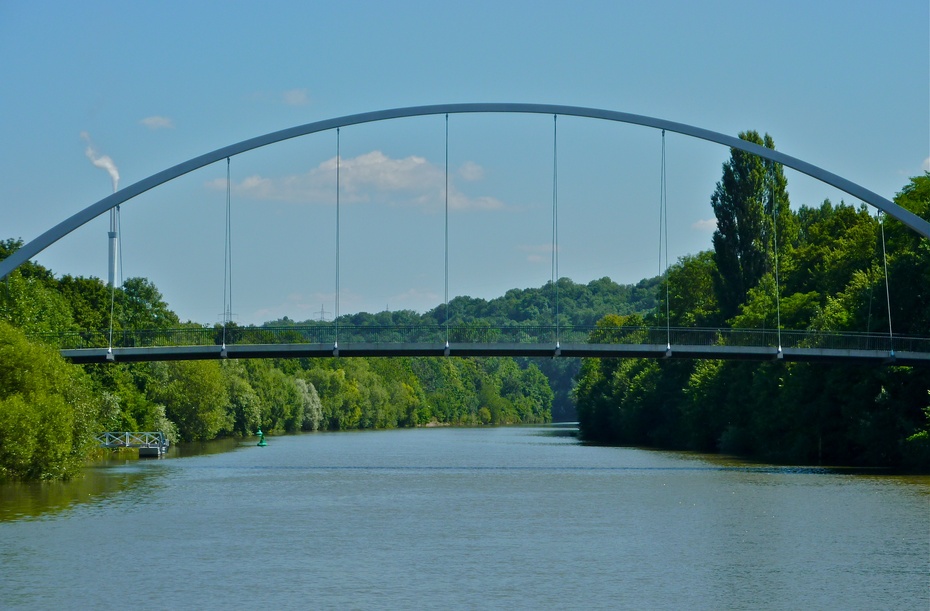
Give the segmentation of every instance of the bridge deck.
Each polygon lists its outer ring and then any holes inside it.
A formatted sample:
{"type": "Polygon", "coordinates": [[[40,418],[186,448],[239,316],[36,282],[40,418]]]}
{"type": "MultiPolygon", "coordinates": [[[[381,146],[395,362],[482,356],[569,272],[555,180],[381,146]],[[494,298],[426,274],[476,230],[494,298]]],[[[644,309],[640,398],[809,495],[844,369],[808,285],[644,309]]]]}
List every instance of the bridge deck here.
{"type": "MultiPolygon", "coordinates": [[[[590,344],[576,343],[562,344],[557,350],[554,344],[522,343],[475,343],[449,344],[448,351],[444,343],[412,343],[408,344],[354,343],[340,344],[337,352],[331,344],[282,343],[278,344],[228,345],[224,352],[221,346],[168,346],[112,348],[112,361],[127,362],[173,360],[203,360],[229,358],[299,358],[416,356],[437,357],[448,356],[467,357],[490,356],[539,357],[573,357],[750,360],[761,361],[782,359],[786,361],[885,364],[916,366],[930,366],[930,353],[906,351],[892,353],[886,350],[811,348],[783,348],[780,357],[777,348],[754,346],[672,345],[670,350],[663,344],[590,344]]],[[[108,349],[104,348],[61,349],[62,356],[75,363],[104,363],[108,361],[108,349]]]]}

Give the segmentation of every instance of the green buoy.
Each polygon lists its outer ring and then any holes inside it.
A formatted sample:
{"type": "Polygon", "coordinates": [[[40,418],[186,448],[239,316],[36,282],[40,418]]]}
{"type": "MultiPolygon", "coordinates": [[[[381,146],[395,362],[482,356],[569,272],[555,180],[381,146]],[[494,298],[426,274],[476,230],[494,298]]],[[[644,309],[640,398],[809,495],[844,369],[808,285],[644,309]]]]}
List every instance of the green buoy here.
{"type": "Polygon", "coordinates": [[[264,435],[260,428],[259,428],[257,432],[257,434],[259,437],[259,441],[256,446],[262,447],[267,446],[267,444],[265,440],[264,435]]]}

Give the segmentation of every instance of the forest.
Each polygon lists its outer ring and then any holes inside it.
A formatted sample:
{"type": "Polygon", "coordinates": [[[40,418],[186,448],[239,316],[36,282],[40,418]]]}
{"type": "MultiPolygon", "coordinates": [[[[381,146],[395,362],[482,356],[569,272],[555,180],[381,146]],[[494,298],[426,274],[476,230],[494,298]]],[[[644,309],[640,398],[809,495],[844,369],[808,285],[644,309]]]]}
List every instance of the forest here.
{"type": "MultiPolygon", "coordinates": [[[[103,431],[163,431],[172,442],[251,436],[260,427],[265,433],[447,425],[488,425],[544,423],[552,420],[554,387],[569,418],[574,414],[567,402],[578,360],[541,360],[502,358],[356,358],[189,361],[72,365],[61,359],[55,344],[62,333],[92,330],[98,337],[127,330],[204,329],[198,322],[182,322],[153,283],[143,278],[129,278],[113,291],[101,279],[57,275],[32,261],[20,267],[0,284],[0,478],[59,479],[75,475],[94,448],[93,435],[103,431]]],[[[606,313],[644,311],[654,307],[655,278],[627,287],[604,278],[585,285],[559,280],[562,324],[593,324],[606,313]]],[[[453,325],[553,324],[552,286],[512,291],[493,301],[460,296],[449,303],[453,325]]],[[[423,314],[409,311],[353,314],[340,317],[341,325],[373,326],[399,324],[437,325],[445,305],[423,314]]],[[[0,260],[23,245],[19,239],[0,240],[0,260]]],[[[265,327],[322,324],[314,321],[295,322],[286,319],[266,322],[265,327]]]]}
{"type": "MultiPolygon", "coordinates": [[[[646,315],[611,315],[601,319],[591,341],[608,341],[626,326],[645,324],[690,327],[776,329],[843,331],[926,337],[930,328],[930,242],[889,217],[876,218],[864,204],[858,207],[824,201],[820,206],[791,209],[782,168],[733,149],[711,199],[717,222],[712,249],[683,258],[670,268],[659,289],[657,310],[646,315]]],[[[583,364],[574,393],[582,436],[590,442],[726,453],[783,463],[857,466],[930,471],[930,369],[913,367],[765,362],[589,359],[583,364]]],[[[896,204],[930,220],[930,173],[911,179],[895,197],[896,204]]],[[[774,149],[772,138],[748,131],[739,136],[774,149]]]]}
{"type": "MultiPolygon", "coordinates": [[[[578,418],[581,437],[587,442],[722,452],[787,463],[871,466],[930,471],[930,372],[920,368],[736,362],[620,359],[402,358],[251,359],[72,365],[61,358],[54,342],[61,333],[91,330],[205,329],[199,322],[182,322],[150,280],[132,277],[113,290],[98,278],[63,276],[30,261],[0,283],[0,478],[49,480],[75,476],[94,449],[93,434],[108,430],[161,430],[174,442],[250,436],[260,427],[265,433],[449,425],[529,424],[578,418]]],[[[866,207],[831,203],[791,208],[782,168],[733,149],[710,201],[718,220],[712,249],[681,258],[662,276],[623,286],[605,277],[582,285],[565,278],[538,288],[514,289],[493,300],[461,296],[424,313],[408,311],[352,314],[339,317],[344,326],[441,325],[495,326],[598,325],[590,341],[607,341],[631,326],[650,326],[822,330],[888,333],[890,321],[896,336],[926,336],[930,323],[930,243],[891,218],[875,218],[866,207]]],[[[925,219],[930,218],[930,173],[907,183],[894,201],[925,219]]],[[[286,319],[266,322],[264,328],[329,323],[286,319]]],[[[12,254],[23,242],[13,238],[0,242],[0,260],[12,254]]],[[[748,131],[740,136],[774,149],[772,139],[748,131]]]]}
{"type": "MultiPolygon", "coordinates": [[[[113,291],[99,278],[59,276],[32,261],[15,270],[0,286],[0,478],[59,479],[75,474],[92,448],[93,433],[105,431],[163,431],[172,442],[251,436],[260,427],[265,433],[449,425],[543,424],[552,420],[555,397],[564,419],[575,417],[568,397],[580,362],[576,359],[449,358],[437,359],[411,357],[188,361],[71,365],[60,357],[54,345],[62,333],[91,330],[105,338],[112,321],[113,332],[205,327],[196,322],[182,322],[153,283],[143,278],[130,278],[113,291]]],[[[609,312],[630,313],[654,308],[657,279],[621,286],[605,278],[581,286],[563,278],[559,282],[561,324],[592,324],[609,312]]],[[[504,297],[489,300],[458,296],[449,303],[450,323],[457,325],[550,325],[555,323],[552,286],[509,291],[504,297]]],[[[444,305],[422,314],[410,311],[352,314],[339,317],[342,326],[437,325],[444,320],[444,305]]],[[[264,328],[334,324],[283,319],[266,322],[264,328]]],[[[0,240],[0,260],[21,247],[21,240],[0,240]]],[[[230,336],[242,329],[232,326],[230,336]]]]}

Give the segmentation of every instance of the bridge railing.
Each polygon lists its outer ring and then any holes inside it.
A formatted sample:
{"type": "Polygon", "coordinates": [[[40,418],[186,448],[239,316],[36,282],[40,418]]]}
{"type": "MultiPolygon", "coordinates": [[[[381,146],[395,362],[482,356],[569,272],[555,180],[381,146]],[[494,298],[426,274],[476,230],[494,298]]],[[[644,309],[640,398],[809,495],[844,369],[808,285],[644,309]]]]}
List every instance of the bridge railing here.
{"type": "MultiPolygon", "coordinates": [[[[300,344],[341,345],[356,343],[379,344],[449,343],[462,344],[589,344],[593,343],[709,346],[776,347],[780,344],[784,348],[816,348],[827,349],[930,352],[930,338],[902,337],[889,338],[887,334],[785,330],[764,329],[625,327],[602,328],[594,326],[505,325],[497,326],[479,323],[446,326],[436,325],[360,326],[327,324],[280,327],[229,327],[223,332],[222,328],[187,327],[174,329],[116,331],[112,337],[112,347],[161,347],[221,345],[300,344]]],[[[39,339],[60,349],[105,348],[109,346],[109,330],[41,335],[39,339]]]]}
{"type": "Polygon", "coordinates": [[[104,432],[96,435],[95,438],[101,448],[166,448],[168,445],[168,441],[165,435],[161,431],[151,432],[104,432]]]}

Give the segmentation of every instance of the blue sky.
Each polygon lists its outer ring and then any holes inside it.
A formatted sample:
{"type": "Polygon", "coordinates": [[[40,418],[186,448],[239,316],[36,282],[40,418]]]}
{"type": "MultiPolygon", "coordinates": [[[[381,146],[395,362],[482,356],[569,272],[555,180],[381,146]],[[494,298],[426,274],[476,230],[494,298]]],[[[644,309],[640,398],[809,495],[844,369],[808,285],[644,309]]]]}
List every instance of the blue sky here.
{"type": "MultiPolygon", "coordinates": [[[[112,192],[111,176],[89,158],[110,157],[123,187],[197,155],[270,131],[360,112],[427,104],[469,102],[523,102],[588,106],[658,117],[733,135],[748,129],[771,133],[779,150],[839,174],[889,198],[930,164],[930,8],[925,0],[868,1],[445,2],[19,2],[0,2],[0,123],[5,141],[0,149],[0,236],[29,239],[112,192]]],[[[345,128],[341,132],[340,311],[427,310],[444,299],[444,118],[424,117],[345,128]]],[[[232,159],[233,309],[240,323],[331,317],[335,308],[335,133],[325,132],[245,154],[232,159]]],[[[449,118],[450,214],[449,293],[492,298],[511,288],[541,286],[551,277],[552,117],[522,115],[459,115],[449,118]]],[[[559,274],[583,283],[604,276],[630,283],[659,272],[660,133],[646,128],[565,117],[558,124],[559,274]]],[[[122,276],[151,278],[182,318],[213,324],[223,311],[225,164],[216,164],[144,194],[122,206],[122,276]]],[[[729,152],[722,146],[668,134],[667,155],[670,259],[711,247],[710,197],[729,152]]],[[[56,273],[107,277],[107,217],[99,217],[36,257],[56,273]]],[[[850,197],[789,170],[789,192],[794,206],[850,197]]]]}

